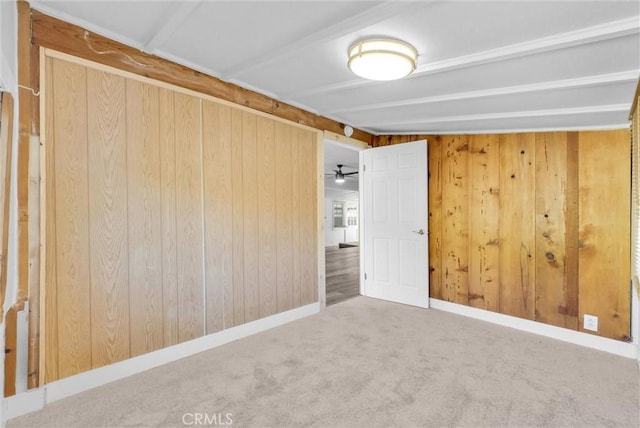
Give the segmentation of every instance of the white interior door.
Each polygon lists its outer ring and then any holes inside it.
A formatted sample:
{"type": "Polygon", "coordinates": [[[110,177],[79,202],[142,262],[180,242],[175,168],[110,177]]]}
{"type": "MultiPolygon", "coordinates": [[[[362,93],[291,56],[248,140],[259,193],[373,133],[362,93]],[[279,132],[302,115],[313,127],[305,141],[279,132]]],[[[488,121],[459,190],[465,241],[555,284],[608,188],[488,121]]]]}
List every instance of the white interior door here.
{"type": "Polygon", "coordinates": [[[366,296],[427,308],[429,304],[428,259],[428,212],[427,141],[421,141],[369,149],[362,152],[361,180],[362,210],[362,292],[366,296]]]}

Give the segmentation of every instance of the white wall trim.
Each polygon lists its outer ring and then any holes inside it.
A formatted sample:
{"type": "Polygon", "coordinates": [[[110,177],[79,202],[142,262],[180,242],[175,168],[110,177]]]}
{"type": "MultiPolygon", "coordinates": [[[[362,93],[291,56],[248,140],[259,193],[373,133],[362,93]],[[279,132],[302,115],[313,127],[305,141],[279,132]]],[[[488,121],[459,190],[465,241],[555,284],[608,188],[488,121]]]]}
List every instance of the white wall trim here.
{"type": "Polygon", "coordinates": [[[638,349],[636,361],[640,368],[640,294],[635,284],[631,281],[631,286],[632,290],[631,295],[631,332],[632,342],[638,349]]]}
{"type": "Polygon", "coordinates": [[[41,409],[46,405],[53,402],[141,372],[217,347],[240,339],[320,312],[320,303],[311,304],[234,327],[186,342],[142,355],[83,373],[53,382],[41,388],[18,394],[3,400],[3,406],[6,411],[5,415],[7,420],[41,409]]]}
{"type": "Polygon", "coordinates": [[[46,388],[39,388],[14,395],[3,400],[3,412],[5,416],[5,421],[40,410],[45,407],[46,397],[46,388]]]}
{"type": "Polygon", "coordinates": [[[430,303],[432,309],[440,310],[500,325],[582,346],[606,352],[628,358],[636,359],[639,351],[636,344],[623,342],[550,325],[507,315],[431,298],[430,303]]]}

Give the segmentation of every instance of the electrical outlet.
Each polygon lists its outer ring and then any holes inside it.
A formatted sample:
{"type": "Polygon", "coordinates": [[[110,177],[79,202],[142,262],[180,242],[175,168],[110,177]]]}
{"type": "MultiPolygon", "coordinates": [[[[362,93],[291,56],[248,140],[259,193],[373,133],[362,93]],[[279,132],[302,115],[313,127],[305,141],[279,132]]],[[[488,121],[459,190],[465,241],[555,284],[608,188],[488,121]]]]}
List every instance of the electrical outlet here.
{"type": "Polygon", "coordinates": [[[584,314],[584,319],[583,328],[587,330],[596,331],[597,333],[598,329],[598,317],[592,315],[584,314]]]}

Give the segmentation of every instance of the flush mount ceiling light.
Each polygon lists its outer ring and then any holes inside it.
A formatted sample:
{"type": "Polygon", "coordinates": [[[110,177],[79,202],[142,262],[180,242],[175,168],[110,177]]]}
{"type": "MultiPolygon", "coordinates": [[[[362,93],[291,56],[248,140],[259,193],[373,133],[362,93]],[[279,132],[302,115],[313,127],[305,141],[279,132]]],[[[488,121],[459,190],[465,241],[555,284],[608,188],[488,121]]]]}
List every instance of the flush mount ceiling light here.
{"type": "Polygon", "coordinates": [[[391,39],[370,39],[360,41],[352,45],[348,51],[349,58],[348,63],[348,67],[357,75],[366,79],[384,81],[400,79],[412,73],[415,69],[418,54],[415,48],[407,43],[399,40],[391,39]]]}

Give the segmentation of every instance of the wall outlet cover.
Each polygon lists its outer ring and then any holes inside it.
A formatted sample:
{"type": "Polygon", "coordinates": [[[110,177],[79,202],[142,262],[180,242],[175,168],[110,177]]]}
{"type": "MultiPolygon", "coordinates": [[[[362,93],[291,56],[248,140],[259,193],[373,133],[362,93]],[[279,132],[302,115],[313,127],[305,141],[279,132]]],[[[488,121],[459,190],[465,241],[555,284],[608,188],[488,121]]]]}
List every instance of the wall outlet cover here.
{"type": "Polygon", "coordinates": [[[586,330],[597,331],[598,331],[598,317],[592,315],[584,314],[583,328],[586,330]]]}

